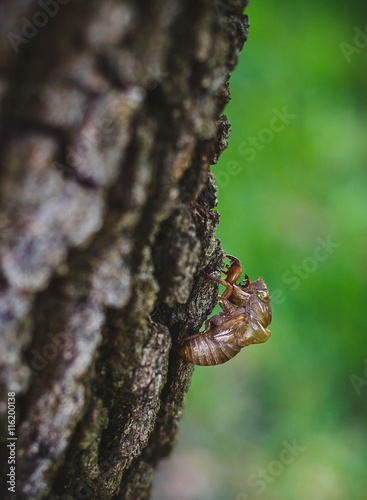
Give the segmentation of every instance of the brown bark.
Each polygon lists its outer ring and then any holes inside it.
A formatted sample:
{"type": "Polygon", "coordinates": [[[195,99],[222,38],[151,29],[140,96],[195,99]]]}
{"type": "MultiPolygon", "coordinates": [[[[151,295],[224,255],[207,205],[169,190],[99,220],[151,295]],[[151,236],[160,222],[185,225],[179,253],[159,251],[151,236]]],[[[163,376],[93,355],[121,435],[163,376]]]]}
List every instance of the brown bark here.
{"type": "Polygon", "coordinates": [[[178,358],[175,349],[177,336],[195,333],[216,303],[217,287],[200,276],[201,270],[219,271],[224,257],[215,233],[220,214],[212,210],[216,202],[216,186],[209,169],[226,146],[230,127],[225,117],[219,115],[229,98],[228,79],[247,34],[247,19],[241,14],[245,1],[173,0],[70,2],[45,1],[48,11],[36,0],[3,2],[0,8],[3,34],[0,44],[1,84],[1,200],[0,204],[1,248],[0,292],[1,308],[1,419],[1,478],[8,473],[6,441],[6,401],[9,390],[16,393],[17,430],[16,495],[6,492],[12,498],[26,499],[59,498],[127,499],[148,498],[153,470],[160,458],[169,454],[175,440],[193,368],[178,358]]]}

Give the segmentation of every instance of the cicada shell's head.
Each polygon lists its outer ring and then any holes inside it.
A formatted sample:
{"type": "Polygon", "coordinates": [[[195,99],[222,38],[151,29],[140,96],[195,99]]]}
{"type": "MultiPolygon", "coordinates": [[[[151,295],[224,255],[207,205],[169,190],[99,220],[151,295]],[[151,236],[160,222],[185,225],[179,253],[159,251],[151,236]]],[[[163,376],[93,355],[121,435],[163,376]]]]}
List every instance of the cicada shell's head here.
{"type": "Polygon", "coordinates": [[[246,330],[242,332],[239,339],[237,341],[239,346],[243,347],[254,344],[264,343],[269,339],[271,335],[271,331],[264,327],[260,322],[254,321],[255,322],[250,322],[247,326],[246,330]]]}
{"type": "Polygon", "coordinates": [[[255,294],[261,301],[262,302],[266,304],[269,304],[271,300],[270,294],[266,284],[262,278],[260,278],[255,281],[251,282],[247,288],[248,293],[253,294],[255,294]]]}

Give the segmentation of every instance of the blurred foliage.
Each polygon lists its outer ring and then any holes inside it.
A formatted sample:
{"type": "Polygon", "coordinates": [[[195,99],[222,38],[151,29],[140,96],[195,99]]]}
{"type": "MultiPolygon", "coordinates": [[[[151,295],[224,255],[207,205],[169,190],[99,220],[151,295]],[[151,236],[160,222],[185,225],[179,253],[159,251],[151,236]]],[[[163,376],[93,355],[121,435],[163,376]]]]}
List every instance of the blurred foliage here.
{"type": "Polygon", "coordinates": [[[226,251],[240,258],[250,278],[264,277],[273,296],[272,338],[265,345],[247,347],[229,363],[216,367],[196,367],[189,395],[179,443],[169,473],[181,478],[167,497],[160,490],[159,497],[187,500],[281,500],[367,500],[367,435],[365,431],[367,403],[366,285],[367,211],[366,127],[367,35],[367,4],[354,1],[336,7],[332,1],[312,3],[274,0],[266,2],[252,2],[246,11],[250,19],[250,35],[230,83],[232,102],[225,111],[232,125],[229,147],[213,170],[217,179],[221,218],[218,234],[226,251]],[[303,450],[292,454],[285,451],[295,441],[303,450]],[[320,241],[335,243],[328,249],[320,249],[320,241]],[[285,111],[294,117],[287,119],[275,119],[285,111]],[[188,493],[179,481],[195,487],[188,493]],[[196,466],[180,463],[180,456],[196,466]]]}

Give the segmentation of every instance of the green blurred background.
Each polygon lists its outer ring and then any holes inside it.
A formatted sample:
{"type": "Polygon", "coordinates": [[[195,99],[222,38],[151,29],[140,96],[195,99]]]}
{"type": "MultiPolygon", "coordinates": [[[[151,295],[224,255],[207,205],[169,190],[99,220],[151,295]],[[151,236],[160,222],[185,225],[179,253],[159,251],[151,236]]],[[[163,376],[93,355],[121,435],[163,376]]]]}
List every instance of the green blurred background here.
{"type": "Polygon", "coordinates": [[[181,428],[179,442],[172,458],[162,465],[156,479],[155,499],[202,500],[289,500],[367,500],[367,444],[366,421],[367,398],[366,285],[367,210],[366,127],[367,93],[367,4],[354,1],[337,6],[333,0],[313,3],[269,0],[265,2],[253,1],[246,10],[250,20],[250,34],[230,83],[232,102],[225,110],[232,125],[229,147],[213,170],[217,179],[221,218],[217,234],[227,252],[239,257],[251,280],[263,275],[273,296],[272,336],[267,344],[246,348],[229,363],[216,367],[196,367],[181,428]],[[292,117],[279,119],[284,112],[292,117]]]}

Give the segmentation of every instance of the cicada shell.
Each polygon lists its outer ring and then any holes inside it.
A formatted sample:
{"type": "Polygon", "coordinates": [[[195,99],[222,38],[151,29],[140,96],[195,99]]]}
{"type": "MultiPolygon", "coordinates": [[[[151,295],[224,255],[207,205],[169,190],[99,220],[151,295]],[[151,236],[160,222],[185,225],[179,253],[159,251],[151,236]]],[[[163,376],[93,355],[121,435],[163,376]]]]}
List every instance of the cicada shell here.
{"type": "Polygon", "coordinates": [[[204,331],[182,339],[182,345],[177,351],[180,356],[187,361],[195,364],[204,366],[221,364],[233,358],[243,347],[253,344],[266,342],[272,334],[267,328],[272,318],[270,303],[270,296],[266,284],[261,278],[251,283],[246,275],[244,285],[236,284],[243,269],[238,259],[232,256],[228,256],[233,263],[225,272],[227,276],[225,281],[215,277],[206,275],[208,279],[219,282],[227,288],[218,301],[223,310],[222,315],[216,315],[206,321],[204,331]]]}

